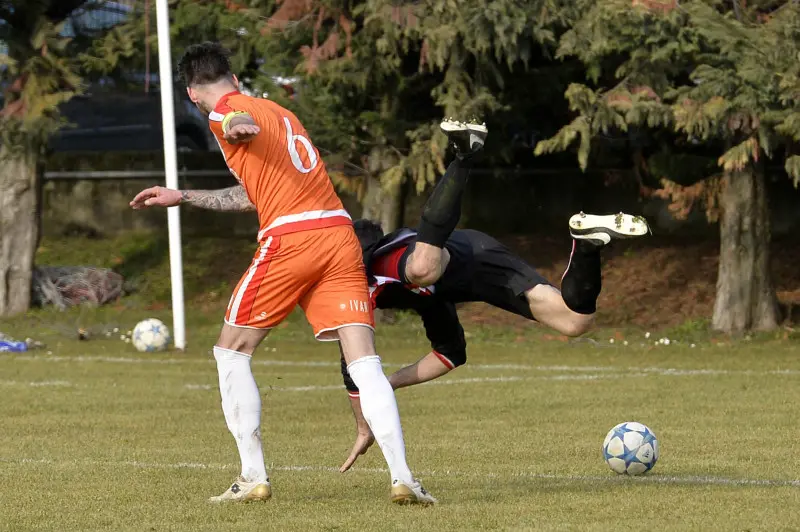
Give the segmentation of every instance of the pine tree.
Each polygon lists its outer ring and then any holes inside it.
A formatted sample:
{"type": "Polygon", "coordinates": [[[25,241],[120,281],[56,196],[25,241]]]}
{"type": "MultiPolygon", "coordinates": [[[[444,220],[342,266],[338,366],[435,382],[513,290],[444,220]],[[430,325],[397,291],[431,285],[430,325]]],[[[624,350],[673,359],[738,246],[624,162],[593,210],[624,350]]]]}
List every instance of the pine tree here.
{"type": "Polygon", "coordinates": [[[4,0],[0,5],[0,40],[6,44],[7,51],[0,55],[0,81],[4,88],[4,97],[0,114],[0,317],[26,311],[29,307],[34,256],[39,237],[40,191],[44,152],[48,136],[61,126],[57,108],[80,90],[81,80],[69,40],[58,35],[66,17],[84,4],[87,0],[4,0]]]}
{"type": "Polygon", "coordinates": [[[578,141],[578,159],[583,169],[587,166],[596,137],[613,131],[631,134],[641,131],[670,134],[674,151],[702,148],[708,153],[716,152],[717,168],[703,176],[708,180],[689,189],[677,185],[678,176],[662,174],[667,191],[679,204],[689,194],[704,197],[709,212],[719,215],[721,243],[717,289],[712,328],[728,332],[775,329],[780,318],[769,266],[770,227],[765,178],[765,158],[784,158],[786,172],[797,184],[800,177],[800,158],[792,154],[793,142],[800,139],[800,127],[797,52],[800,41],[800,6],[795,2],[762,1],[746,2],[650,0],[587,2],[584,13],[560,39],[558,56],[580,58],[593,85],[572,84],[565,93],[576,117],[552,138],[538,144],[536,154],[565,150],[578,141]]]}

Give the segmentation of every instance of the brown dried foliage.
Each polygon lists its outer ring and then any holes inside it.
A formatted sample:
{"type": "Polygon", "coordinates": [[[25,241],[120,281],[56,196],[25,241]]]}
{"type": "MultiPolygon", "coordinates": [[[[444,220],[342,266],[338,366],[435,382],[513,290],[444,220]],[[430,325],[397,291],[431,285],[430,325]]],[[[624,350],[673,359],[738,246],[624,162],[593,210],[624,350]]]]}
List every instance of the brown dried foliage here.
{"type": "Polygon", "coordinates": [[[715,222],[719,219],[720,211],[720,204],[719,200],[722,187],[721,175],[716,175],[688,186],[683,186],[666,179],[661,180],[662,188],[653,191],[651,196],[672,201],[668,208],[676,219],[685,220],[695,207],[700,206],[704,208],[707,219],[711,222],[715,222]]]}
{"type": "Polygon", "coordinates": [[[5,99],[6,105],[0,111],[0,117],[20,117],[24,116],[27,110],[25,102],[21,95],[28,78],[28,74],[23,74],[15,79],[8,88],[6,92],[5,99]]]}
{"type": "Polygon", "coordinates": [[[642,7],[651,11],[664,13],[665,14],[670,12],[678,6],[678,0],[632,0],[632,6],[637,7],[642,7]]]}
{"type": "Polygon", "coordinates": [[[284,29],[292,22],[296,22],[313,12],[313,0],[278,0],[277,3],[280,7],[276,11],[267,21],[262,33],[266,33],[271,29],[284,29]]]}
{"type": "Polygon", "coordinates": [[[344,13],[326,8],[311,0],[279,0],[279,7],[273,16],[268,19],[262,31],[262,35],[272,30],[283,30],[293,23],[299,23],[311,17],[316,13],[311,44],[302,46],[300,50],[305,59],[304,65],[306,72],[311,73],[317,71],[321,62],[335,58],[339,55],[341,40],[341,33],[344,33],[344,55],[349,59],[353,58],[352,47],[352,35],[356,25],[344,13]],[[319,43],[320,33],[332,21],[333,26],[322,44],[319,43]]]}

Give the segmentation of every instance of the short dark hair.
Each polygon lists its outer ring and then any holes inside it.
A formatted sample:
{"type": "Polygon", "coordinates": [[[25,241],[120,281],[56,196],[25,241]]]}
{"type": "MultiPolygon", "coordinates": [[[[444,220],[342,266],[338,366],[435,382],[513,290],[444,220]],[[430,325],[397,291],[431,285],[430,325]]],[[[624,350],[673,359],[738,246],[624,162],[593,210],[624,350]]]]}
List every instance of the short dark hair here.
{"type": "Polygon", "coordinates": [[[188,47],[179,61],[178,68],[181,77],[187,86],[209,84],[214,83],[224,78],[232,76],[229,59],[230,53],[221,44],[214,42],[202,42],[188,47]]]}
{"type": "Polygon", "coordinates": [[[375,222],[365,219],[358,219],[353,222],[354,228],[362,249],[362,251],[366,250],[375,245],[384,235],[381,225],[375,222]]]}

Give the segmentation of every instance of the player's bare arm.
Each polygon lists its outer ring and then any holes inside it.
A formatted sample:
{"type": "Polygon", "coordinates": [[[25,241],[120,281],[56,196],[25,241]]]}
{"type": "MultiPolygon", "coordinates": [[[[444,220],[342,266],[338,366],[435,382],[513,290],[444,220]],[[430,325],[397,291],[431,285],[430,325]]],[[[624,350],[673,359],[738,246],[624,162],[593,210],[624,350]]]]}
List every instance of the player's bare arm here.
{"type": "Polygon", "coordinates": [[[130,203],[131,207],[138,210],[150,207],[171,207],[186,203],[197,207],[211,210],[231,212],[241,212],[254,211],[255,207],[249,199],[244,189],[240,184],[229,188],[214,190],[178,190],[157,186],[146,189],[137,194],[130,203]]]}
{"type": "Polygon", "coordinates": [[[240,184],[235,186],[218,190],[187,190],[181,191],[182,203],[186,203],[201,208],[218,211],[233,212],[240,212],[255,211],[256,207],[249,199],[245,190],[240,184]]]}
{"type": "Polygon", "coordinates": [[[249,114],[242,113],[233,115],[230,119],[223,124],[224,128],[224,139],[231,144],[240,144],[249,142],[260,132],[260,128],[249,114]]]}
{"type": "Polygon", "coordinates": [[[404,367],[398,370],[388,377],[391,385],[394,390],[427,382],[440,377],[451,371],[453,368],[446,366],[435,353],[431,352],[413,364],[404,367]]]}

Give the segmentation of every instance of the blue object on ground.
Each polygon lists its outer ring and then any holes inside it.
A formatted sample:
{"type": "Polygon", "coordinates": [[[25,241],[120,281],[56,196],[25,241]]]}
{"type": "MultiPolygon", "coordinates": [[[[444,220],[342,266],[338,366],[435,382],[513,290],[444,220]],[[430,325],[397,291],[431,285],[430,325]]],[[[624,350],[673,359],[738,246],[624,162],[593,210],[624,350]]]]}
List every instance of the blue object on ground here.
{"type": "Polygon", "coordinates": [[[17,341],[4,340],[0,340],[0,352],[23,352],[27,351],[28,347],[26,342],[22,341],[17,342],[17,341]]]}

